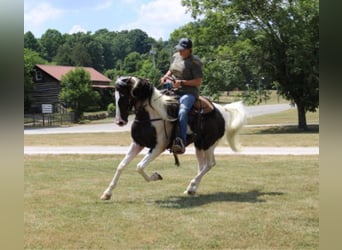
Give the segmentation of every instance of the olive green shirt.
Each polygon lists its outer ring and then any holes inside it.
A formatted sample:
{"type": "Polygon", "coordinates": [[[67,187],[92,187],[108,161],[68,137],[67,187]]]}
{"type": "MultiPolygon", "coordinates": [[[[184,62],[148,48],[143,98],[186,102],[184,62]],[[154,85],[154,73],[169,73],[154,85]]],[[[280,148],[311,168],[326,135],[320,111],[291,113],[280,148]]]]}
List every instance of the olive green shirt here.
{"type": "MultiPolygon", "coordinates": [[[[172,57],[171,63],[170,70],[174,76],[177,80],[190,80],[200,78],[204,77],[203,76],[203,70],[202,72],[203,65],[202,61],[196,56],[195,55],[191,55],[187,58],[183,59],[179,54],[180,53],[175,53],[172,57]]],[[[180,94],[188,93],[192,94],[197,98],[199,94],[199,89],[201,88],[194,86],[184,86],[184,85],[179,89],[177,91],[180,94]]]]}

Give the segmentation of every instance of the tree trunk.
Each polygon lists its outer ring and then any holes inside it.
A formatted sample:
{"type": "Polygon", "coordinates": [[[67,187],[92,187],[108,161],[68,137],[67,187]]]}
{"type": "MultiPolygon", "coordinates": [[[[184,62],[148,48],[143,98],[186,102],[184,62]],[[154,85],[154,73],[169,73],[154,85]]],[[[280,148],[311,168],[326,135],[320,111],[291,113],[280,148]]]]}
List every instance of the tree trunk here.
{"type": "Polygon", "coordinates": [[[306,113],[305,106],[300,104],[298,104],[296,103],[298,115],[298,128],[301,130],[308,130],[306,118],[306,113]]]}

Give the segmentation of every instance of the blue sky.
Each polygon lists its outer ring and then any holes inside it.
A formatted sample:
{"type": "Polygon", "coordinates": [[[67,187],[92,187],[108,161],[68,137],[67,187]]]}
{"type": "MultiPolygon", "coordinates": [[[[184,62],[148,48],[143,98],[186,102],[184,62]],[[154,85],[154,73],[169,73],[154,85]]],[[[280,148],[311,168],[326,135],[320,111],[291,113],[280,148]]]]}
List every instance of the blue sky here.
{"type": "Polygon", "coordinates": [[[43,33],[48,29],[55,29],[63,33],[88,32],[86,31],[94,32],[99,29],[105,28],[111,31],[129,30],[138,28],[144,31],[150,36],[156,39],[162,38],[164,40],[168,40],[171,32],[176,29],[184,25],[192,20],[190,13],[186,13],[186,8],[181,5],[181,0],[85,0],[81,1],[65,0],[24,0],[24,32],[31,31],[36,38],[40,38],[43,33]]]}

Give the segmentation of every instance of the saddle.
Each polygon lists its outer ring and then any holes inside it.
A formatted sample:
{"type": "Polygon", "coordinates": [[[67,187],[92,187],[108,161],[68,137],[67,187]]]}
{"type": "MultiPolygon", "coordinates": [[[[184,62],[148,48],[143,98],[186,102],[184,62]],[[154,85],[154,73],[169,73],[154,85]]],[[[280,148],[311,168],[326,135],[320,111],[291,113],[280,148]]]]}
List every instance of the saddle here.
{"type": "MultiPolygon", "coordinates": [[[[195,136],[199,131],[197,130],[202,128],[202,123],[205,116],[208,115],[213,112],[215,108],[213,104],[207,97],[203,96],[199,96],[196,100],[194,104],[189,113],[189,118],[188,125],[192,128],[194,133],[192,136],[195,136]]],[[[179,103],[171,103],[167,105],[167,112],[170,117],[176,118],[178,117],[179,103]]],[[[176,133],[176,129],[178,129],[178,126],[174,126],[174,128],[172,134],[172,139],[174,138],[176,133]]],[[[188,141],[187,145],[193,142],[193,138],[188,138],[187,142],[188,141]]],[[[175,123],[179,122],[177,120],[175,123]]]]}
{"type": "MultiPolygon", "coordinates": [[[[189,116],[196,116],[199,114],[206,114],[210,113],[214,110],[214,106],[213,104],[207,97],[203,96],[199,96],[196,100],[194,104],[189,113],[189,116]]],[[[178,114],[179,104],[171,103],[169,104],[167,104],[167,112],[170,117],[177,118],[178,114]]],[[[166,93],[169,95],[172,95],[177,96],[174,94],[166,93]]]]}
{"type": "MultiPolygon", "coordinates": [[[[213,104],[208,98],[203,96],[199,96],[195,101],[195,102],[189,113],[189,118],[190,118],[188,123],[190,127],[192,127],[194,133],[187,136],[187,145],[186,146],[194,142],[195,138],[197,135],[198,129],[202,129],[202,122],[203,116],[212,113],[215,109],[213,104]],[[193,126],[191,126],[191,122],[192,124],[193,126]],[[195,126],[193,124],[197,125],[195,126]]],[[[179,103],[169,103],[166,108],[167,112],[170,117],[176,118],[178,117],[179,103]]],[[[172,153],[171,149],[173,144],[176,137],[177,130],[179,129],[178,126],[173,126],[172,132],[169,143],[167,147],[172,153]]],[[[173,153],[175,161],[175,165],[179,167],[180,163],[177,154],[173,153]]],[[[167,90],[163,93],[167,95],[177,96],[172,91],[167,90]]],[[[178,120],[174,123],[177,124],[178,120]]]]}
{"type": "Polygon", "coordinates": [[[211,101],[207,98],[203,96],[199,96],[196,100],[192,108],[192,110],[194,113],[198,113],[205,114],[212,112],[214,110],[214,106],[211,101]]]}

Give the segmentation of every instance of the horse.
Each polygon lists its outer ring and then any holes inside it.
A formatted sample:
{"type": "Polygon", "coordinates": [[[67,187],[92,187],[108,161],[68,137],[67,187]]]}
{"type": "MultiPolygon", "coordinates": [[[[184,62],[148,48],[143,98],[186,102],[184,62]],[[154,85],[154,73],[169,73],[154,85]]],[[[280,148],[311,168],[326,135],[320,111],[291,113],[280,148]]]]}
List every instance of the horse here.
{"type": "MultiPolygon", "coordinates": [[[[101,196],[101,200],[111,200],[112,192],[116,186],[120,176],[125,167],[145,148],[150,149],[136,167],[137,172],[148,182],[153,181],[162,180],[162,177],[157,171],[151,175],[146,174],[144,170],[153,160],[170,147],[174,138],[175,125],[177,124],[177,116],[178,100],[177,96],[166,94],[164,90],[159,90],[146,79],[133,76],[121,76],[116,79],[114,93],[116,106],[115,123],[119,126],[127,125],[129,113],[134,109],[135,117],[131,127],[131,132],[132,142],[126,155],[119,164],[111,181],[101,196]]],[[[216,163],[214,154],[214,150],[221,138],[225,136],[232,150],[237,152],[241,150],[241,145],[238,139],[239,132],[246,122],[247,116],[242,100],[224,105],[210,102],[211,107],[207,113],[203,112],[203,108],[200,102],[201,109],[194,112],[189,116],[188,128],[187,133],[189,137],[189,143],[194,143],[196,156],[198,163],[198,170],[197,174],[190,182],[184,193],[188,195],[195,195],[202,178],[216,163]]],[[[179,164],[177,154],[175,157],[177,166],[179,164]]]]}

